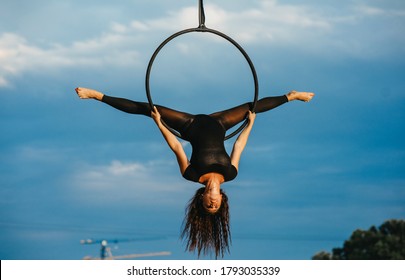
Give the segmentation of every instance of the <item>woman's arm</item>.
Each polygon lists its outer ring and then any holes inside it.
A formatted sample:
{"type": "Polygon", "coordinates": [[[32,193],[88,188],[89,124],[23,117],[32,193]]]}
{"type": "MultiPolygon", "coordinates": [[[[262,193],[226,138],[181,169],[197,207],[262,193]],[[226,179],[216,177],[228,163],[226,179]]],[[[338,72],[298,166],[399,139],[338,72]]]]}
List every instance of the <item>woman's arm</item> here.
{"type": "Polygon", "coordinates": [[[231,164],[238,170],[239,163],[241,155],[245,147],[252,128],[255,120],[256,114],[250,111],[249,112],[249,122],[247,126],[245,128],[240,134],[234,144],[233,149],[231,155],[231,164]]]}
{"type": "Polygon", "coordinates": [[[190,163],[180,142],[162,123],[160,114],[155,106],[154,109],[151,114],[151,115],[161,132],[164,138],[171,149],[174,153],[175,153],[180,170],[181,174],[183,174],[190,163]]]}

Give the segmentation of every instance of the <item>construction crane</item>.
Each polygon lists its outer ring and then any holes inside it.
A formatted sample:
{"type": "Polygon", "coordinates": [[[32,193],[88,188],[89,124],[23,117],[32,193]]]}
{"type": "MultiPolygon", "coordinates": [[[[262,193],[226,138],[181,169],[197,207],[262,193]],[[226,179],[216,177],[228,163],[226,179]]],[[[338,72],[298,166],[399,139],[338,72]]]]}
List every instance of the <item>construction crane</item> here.
{"type": "Polygon", "coordinates": [[[101,248],[100,249],[100,257],[95,257],[87,256],[83,258],[86,260],[106,260],[125,259],[129,259],[136,258],[145,257],[164,256],[171,255],[171,252],[167,251],[155,252],[139,254],[132,254],[117,256],[113,256],[109,244],[116,244],[126,242],[138,241],[140,239],[114,239],[110,240],[104,239],[97,240],[91,239],[84,239],[79,242],[83,245],[87,245],[100,244],[101,248]]]}

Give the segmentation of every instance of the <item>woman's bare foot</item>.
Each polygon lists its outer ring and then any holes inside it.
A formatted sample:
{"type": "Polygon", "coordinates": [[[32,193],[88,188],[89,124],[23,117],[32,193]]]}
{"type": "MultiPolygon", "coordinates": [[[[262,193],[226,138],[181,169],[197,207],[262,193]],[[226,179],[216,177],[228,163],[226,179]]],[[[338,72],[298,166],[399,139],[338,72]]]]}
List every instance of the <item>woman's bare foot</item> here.
{"type": "Polygon", "coordinates": [[[95,90],[84,88],[76,88],[75,90],[78,95],[81,99],[95,99],[101,101],[104,95],[104,94],[101,93],[95,90]]]}
{"type": "Polygon", "coordinates": [[[310,92],[302,92],[292,91],[287,94],[287,97],[289,101],[298,100],[306,102],[308,102],[314,97],[314,93],[310,92]]]}

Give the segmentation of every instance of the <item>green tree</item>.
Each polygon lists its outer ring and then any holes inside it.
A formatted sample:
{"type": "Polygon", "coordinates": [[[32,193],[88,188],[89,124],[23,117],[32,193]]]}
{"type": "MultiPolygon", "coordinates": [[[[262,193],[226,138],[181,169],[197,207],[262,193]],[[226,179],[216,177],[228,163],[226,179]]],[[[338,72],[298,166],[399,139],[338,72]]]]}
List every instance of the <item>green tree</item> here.
{"type": "Polygon", "coordinates": [[[311,258],[314,260],[393,260],[405,260],[405,220],[388,220],[377,228],[373,226],[368,230],[362,230],[358,229],[353,232],[349,240],[346,240],[342,248],[333,248],[331,253],[323,251],[316,254],[311,258]]]}

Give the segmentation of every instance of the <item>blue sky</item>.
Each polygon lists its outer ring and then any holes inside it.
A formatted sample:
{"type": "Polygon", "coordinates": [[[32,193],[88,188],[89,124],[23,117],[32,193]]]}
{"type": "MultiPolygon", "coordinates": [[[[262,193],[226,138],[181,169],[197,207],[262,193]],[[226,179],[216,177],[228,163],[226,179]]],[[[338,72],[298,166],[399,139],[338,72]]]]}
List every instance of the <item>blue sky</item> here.
{"type": "MultiPolygon", "coordinates": [[[[148,61],[158,44],[175,31],[198,26],[197,1],[71,1],[3,1],[0,13],[0,223],[0,259],[80,259],[87,255],[97,256],[99,247],[80,245],[79,240],[87,238],[133,238],[139,240],[112,246],[115,255],[171,250],[172,255],[164,259],[194,259],[195,255],[185,252],[179,234],[186,204],[197,186],[181,178],[173,156],[151,119],[124,114],[97,102],[78,99],[73,89],[78,86],[94,88],[111,95],[145,101],[144,78],[148,61]]],[[[238,179],[223,185],[230,198],[233,245],[227,259],[310,259],[316,252],[341,246],[355,229],[379,225],[388,219],[405,219],[405,137],[404,133],[405,101],[405,35],[405,4],[400,0],[290,1],[263,0],[237,1],[205,1],[206,25],[229,35],[243,46],[254,62],[259,77],[260,96],[281,95],[292,89],[316,92],[316,98],[310,103],[290,103],[258,117],[242,159],[238,179]]],[[[251,99],[253,89],[250,72],[244,60],[234,48],[222,40],[205,34],[190,34],[170,43],[155,63],[151,79],[154,102],[197,113],[214,111],[251,99]]],[[[227,149],[231,148],[233,139],[226,142],[227,149]]]]}

